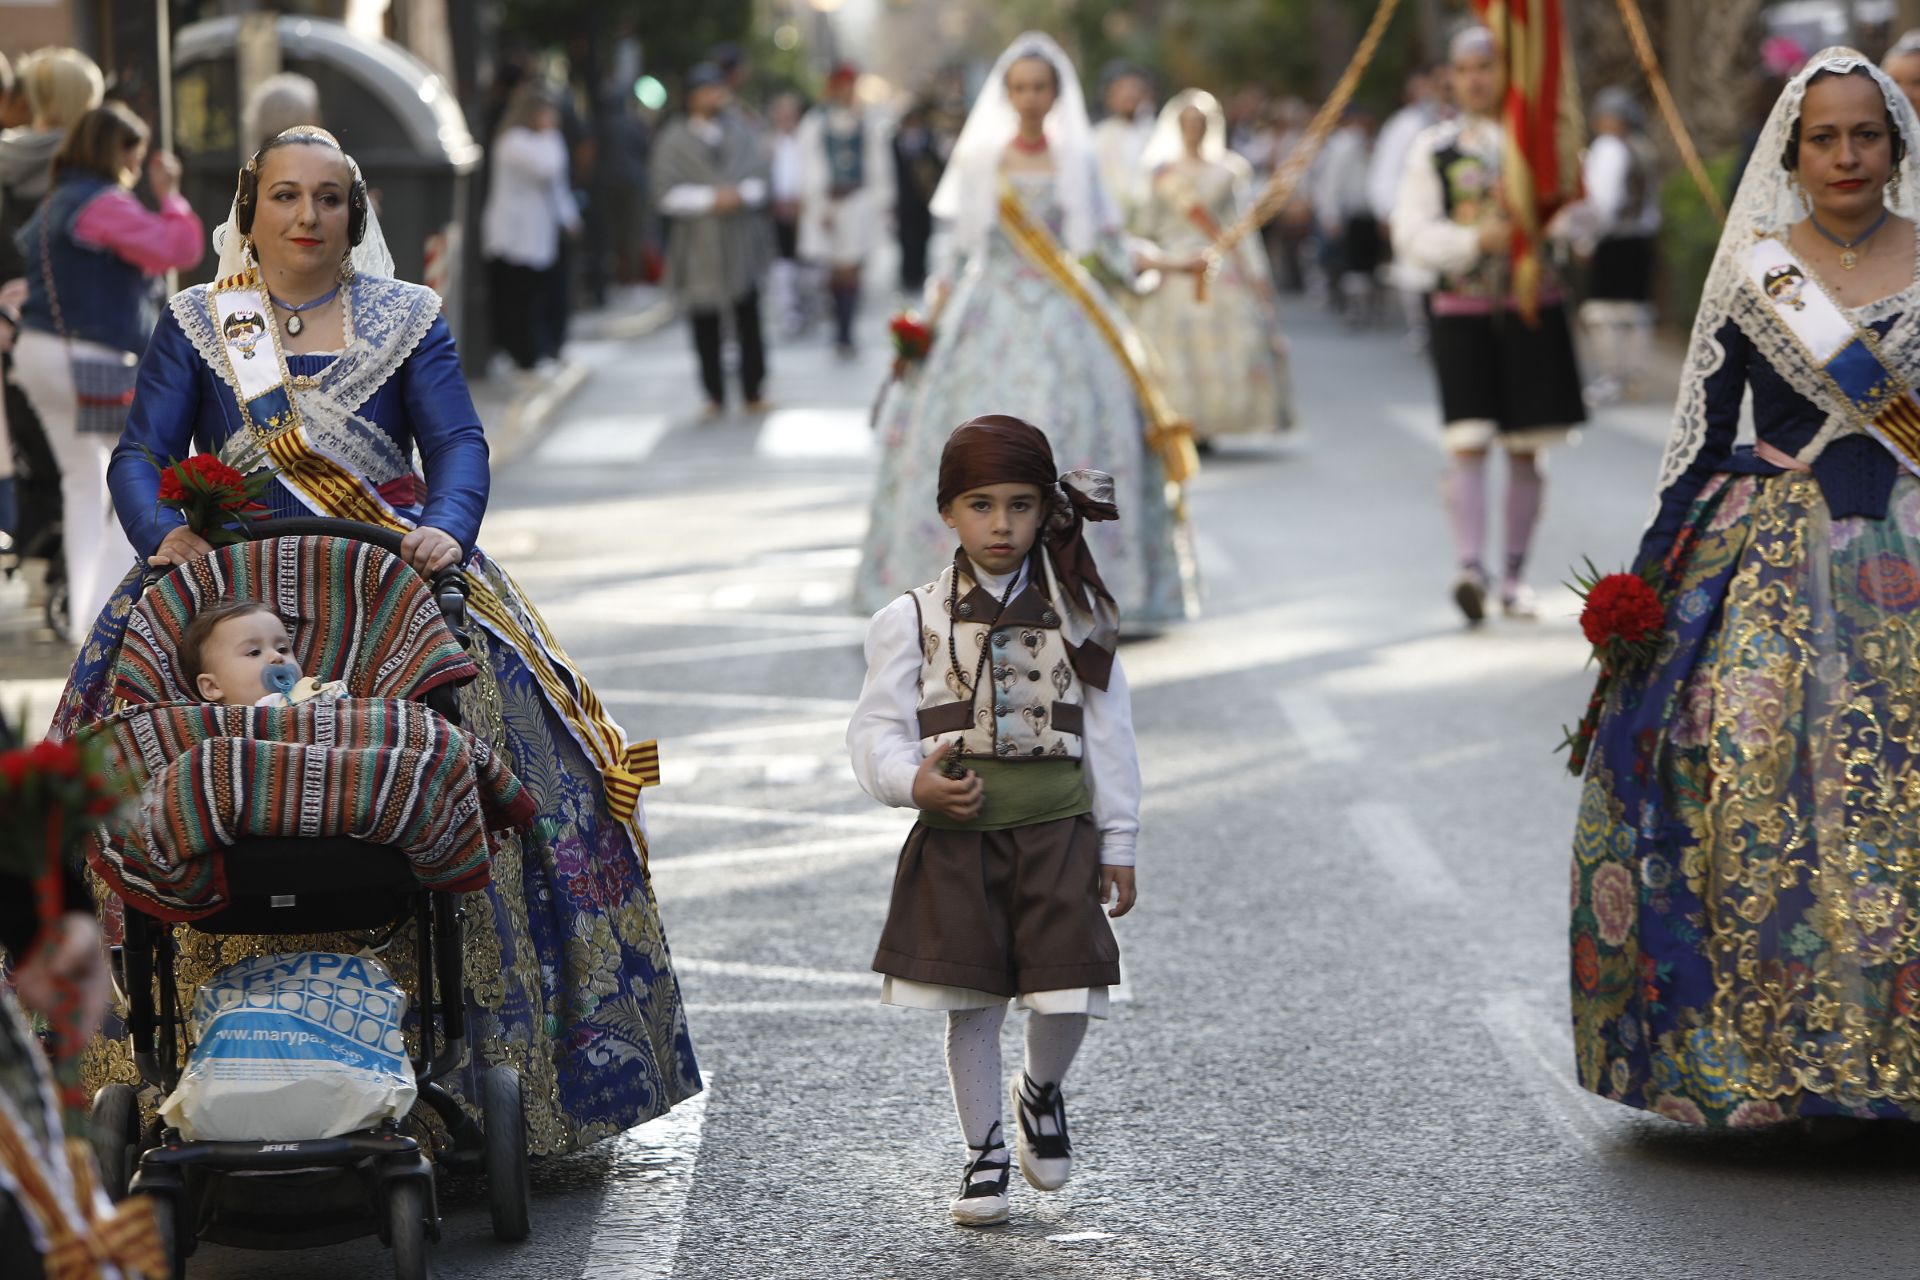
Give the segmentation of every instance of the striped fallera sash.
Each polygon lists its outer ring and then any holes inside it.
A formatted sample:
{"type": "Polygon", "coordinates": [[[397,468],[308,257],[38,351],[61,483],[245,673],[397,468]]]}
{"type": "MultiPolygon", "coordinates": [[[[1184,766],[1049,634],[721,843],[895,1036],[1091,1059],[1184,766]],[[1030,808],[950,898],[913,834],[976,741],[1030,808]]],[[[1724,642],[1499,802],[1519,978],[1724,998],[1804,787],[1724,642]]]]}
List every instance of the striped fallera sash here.
{"type": "Polygon", "coordinates": [[[1094,295],[1097,288],[1079,262],[1067,254],[1044,225],[1032,219],[1012,186],[1003,179],[999,204],[1002,228],[1022,257],[1049,279],[1086,314],[1129,378],[1146,419],[1146,443],[1160,456],[1168,482],[1183,487],[1200,469],[1191,423],[1180,416],[1169,403],[1149,367],[1151,360],[1139,336],[1131,328],[1121,329],[1094,295]]]}
{"type": "Polygon", "coordinates": [[[1920,401],[1909,382],[1881,355],[1875,333],[1852,322],[1808,270],[1796,261],[1781,238],[1759,238],[1748,251],[1746,262],[1748,282],[1777,321],[1793,336],[1823,380],[1865,430],[1882,443],[1908,471],[1920,475],[1920,401]]]}

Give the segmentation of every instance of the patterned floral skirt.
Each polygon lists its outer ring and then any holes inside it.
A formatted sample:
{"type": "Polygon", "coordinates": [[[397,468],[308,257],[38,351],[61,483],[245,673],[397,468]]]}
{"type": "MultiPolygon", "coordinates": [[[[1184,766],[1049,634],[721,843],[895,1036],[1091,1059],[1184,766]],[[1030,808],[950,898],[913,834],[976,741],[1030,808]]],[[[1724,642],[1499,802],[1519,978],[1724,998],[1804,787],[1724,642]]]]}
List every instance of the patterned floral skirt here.
{"type": "MultiPolygon", "coordinates": [[[[537,799],[536,828],[503,838],[493,853],[491,885],[466,897],[467,924],[463,948],[470,1026],[468,1063],[446,1083],[477,1115],[481,1067],[513,1065],[521,1076],[530,1150],[537,1156],[569,1152],[661,1115],[702,1088],[679,989],[643,854],[625,827],[610,817],[596,766],[545,699],[525,656],[476,624],[469,627],[479,678],[459,692],[463,724],[499,752],[537,799]]],[[[53,727],[61,734],[100,716],[110,701],[113,666],[139,586],[135,575],[118,590],[85,643],[53,727]]],[[[359,950],[364,936],[219,937],[180,928],[179,988],[186,997],[219,967],[250,956],[298,950],[359,950]]],[[[125,1041],[111,1024],[89,1052],[88,1086],[137,1079],[125,1041]]],[[[533,609],[492,561],[477,551],[467,567],[523,617],[533,609]]],[[[396,979],[411,990],[416,961],[410,924],[384,956],[396,979]]]]}
{"type": "Polygon", "coordinates": [[[1589,1091],[1693,1125],[1748,1127],[1814,1114],[1920,1119],[1920,481],[1902,476],[1886,519],[1830,518],[1815,480],[1805,474],[1716,476],[1697,500],[1669,565],[1668,634],[1649,678],[1615,684],[1586,775],[1572,863],[1572,1001],[1579,1080],[1589,1091]]]}

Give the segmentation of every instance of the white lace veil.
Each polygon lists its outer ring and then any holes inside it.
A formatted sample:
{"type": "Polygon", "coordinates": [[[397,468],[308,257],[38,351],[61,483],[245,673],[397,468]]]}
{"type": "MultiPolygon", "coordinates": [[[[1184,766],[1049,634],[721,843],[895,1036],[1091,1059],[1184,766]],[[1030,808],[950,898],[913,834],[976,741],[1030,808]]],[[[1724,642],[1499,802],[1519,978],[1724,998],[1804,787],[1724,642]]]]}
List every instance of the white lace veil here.
{"type": "Polygon", "coordinates": [[[1817,53],[1787,84],[1771,111],[1740,182],[1707,279],[1693,328],[1672,431],[1662,464],[1658,490],[1662,493],[1688,470],[1708,438],[1705,381],[1724,364],[1725,353],[1715,336],[1749,296],[1744,265],[1745,251],[1759,237],[1782,233],[1807,212],[1782,161],[1791,130],[1799,118],[1808,82],[1819,72],[1847,73],[1862,67],[1879,87],[1893,122],[1905,142],[1905,155],[1895,169],[1887,194],[1887,206],[1901,216],[1912,217],[1920,190],[1920,120],[1905,95],[1886,74],[1858,51],[1837,47],[1817,53]]]}
{"type": "Polygon", "coordinates": [[[1227,122],[1223,109],[1213,94],[1201,89],[1191,88],[1174,95],[1160,111],[1154,130],[1141,154],[1140,169],[1147,174],[1162,165],[1179,160],[1187,153],[1179,118],[1188,106],[1196,108],[1206,117],[1206,127],[1199,154],[1201,159],[1211,163],[1222,163],[1227,156],[1227,122]]]}
{"type": "MultiPolygon", "coordinates": [[[[373,201],[369,198],[365,232],[360,243],[351,250],[350,260],[356,275],[392,277],[395,269],[394,260],[384,238],[373,201]]],[[[218,261],[215,278],[221,280],[246,268],[246,238],[237,229],[237,191],[236,202],[230,208],[228,218],[213,231],[212,242],[218,261]]],[[[355,181],[364,184],[364,178],[356,161],[345,152],[333,135],[315,126],[297,126],[277,136],[297,133],[314,137],[323,145],[330,145],[345,158],[355,181]]]]}
{"type": "Polygon", "coordinates": [[[1114,207],[1097,176],[1088,115],[1078,74],[1063,49],[1045,33],[1028,32],[1015,39],[993,66],[960,133],[930,205],[933,215],[950,224],[958,248],[969,253],[979,250],[996,219],[1000,163],[1004,150],[1018,132],[1019,120],[1005,89],[1006,74],[1015,61],[1029,57],[1044,58],[1054,67],[1060,93],[1043,125],[1055,165],[1058,197],[1064,213],[1063,245],[1075,258],[1093,251],[1098,232],[1118,224],[1114,207]]]}

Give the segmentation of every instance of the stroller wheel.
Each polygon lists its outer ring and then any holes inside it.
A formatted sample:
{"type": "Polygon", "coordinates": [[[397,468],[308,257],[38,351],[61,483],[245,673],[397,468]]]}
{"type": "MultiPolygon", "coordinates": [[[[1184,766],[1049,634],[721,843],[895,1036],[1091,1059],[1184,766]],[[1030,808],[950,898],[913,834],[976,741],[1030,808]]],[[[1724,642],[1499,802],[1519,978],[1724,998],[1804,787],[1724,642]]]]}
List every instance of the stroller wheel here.
{"type": "Polygon", "coordinates": [[[187,1260],[194,1243],[191,1227],[186,1228],[186,1234],[182,1235],[180,1203],[172,1195],[156,1194],[151,1196],[162,1252],[171,1262],[171,1280],[187,1280],[187,1260]]]}
{"type": "Polygon", "coordinates": [[[127,1196],[129,1183],[142,1151],[141,1118],[135,1091],[127,1084],[115,1083],[103,1087],[94,1097],[91,1110],[90,1139],[100,1173],[102,1188],[116,1204],[127,1196]]]}
{"type": "Polygon", "coordinates": [[[388,1184],[389,1235],[396,1280],[426,1280],[428,1275],[426,1207],[425,1187],[420,1179],[399,1177],[388,1184]]]}
{"type": "Polygon", "coordinates": [[[501,1065],[485,1070],[482,1080],[482,1105],[484,1132],[484,1162],[493,1230],[499,1240],[512,1243],[525,1240],[530,1232],[530,1192],[526,1133],[519,1076],[513,1067],[501,1065]]]}

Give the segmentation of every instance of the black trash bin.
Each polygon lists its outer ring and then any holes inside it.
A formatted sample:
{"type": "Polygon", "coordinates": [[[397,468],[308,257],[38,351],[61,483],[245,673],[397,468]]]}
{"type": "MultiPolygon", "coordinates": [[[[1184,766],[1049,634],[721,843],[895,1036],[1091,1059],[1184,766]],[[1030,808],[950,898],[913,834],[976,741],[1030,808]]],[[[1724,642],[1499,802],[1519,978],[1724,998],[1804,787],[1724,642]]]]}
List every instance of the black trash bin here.
{"type": "MultiPolygon", "coordinates": [[[[452,89],[442,77],[398,44],[355,36],[341,22],[283,15],[275,21],[283,69],[310,77],[320,89],[322,123],[361,164],[400,278],[432,285],[446,298],[446,314],[470,361],[485,330],[464,322],[472,314],[463,271],[463,238],[477,211],[472,185],[481,157],[452,89]]],[[[237,69],[238,17],[221,17],[186,26],[174,38],[176,146],[184,168],[183,193],[211,229],[227,217],[241,156],[241,106],[237,69]]],[[[216,263],[211,253],[182,283],[210,280],[216,263]]]]}

